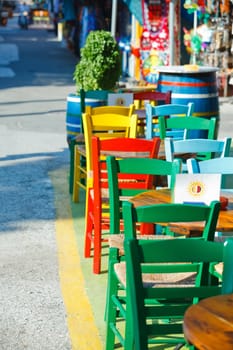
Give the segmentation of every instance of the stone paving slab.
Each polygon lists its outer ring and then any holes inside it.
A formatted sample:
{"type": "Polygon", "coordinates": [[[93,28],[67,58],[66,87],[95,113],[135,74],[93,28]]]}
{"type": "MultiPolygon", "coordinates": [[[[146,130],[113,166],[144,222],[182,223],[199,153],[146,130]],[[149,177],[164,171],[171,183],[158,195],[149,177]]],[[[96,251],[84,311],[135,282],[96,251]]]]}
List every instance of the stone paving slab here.
{"type": "Polygon", "coordinates": [[[2,64],[2,61],[8,62],[9,63],[13,61],[18,61],[19,59],[19,55],[18,48],[16,44],[0,43],[0,64],[2,64]]]}

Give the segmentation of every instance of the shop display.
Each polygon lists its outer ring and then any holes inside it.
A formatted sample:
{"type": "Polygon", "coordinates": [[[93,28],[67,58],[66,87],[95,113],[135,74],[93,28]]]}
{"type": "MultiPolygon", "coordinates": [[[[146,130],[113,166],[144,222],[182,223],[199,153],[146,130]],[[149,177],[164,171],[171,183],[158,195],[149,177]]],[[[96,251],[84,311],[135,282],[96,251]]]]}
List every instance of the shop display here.
{"type": "MultiPolygon", "coordinates": [[[[158,77],[156,66],[169,65],[169,28],[168,24],[169,12],[169,4],[170,0],[163,1],[157,0],[142,0],[143,28],[140,43],[140,49],[141,71],[142,76],[145,81],[151,84],[156,84],[158,77]]],[[[176,33],[177,42],[175,43],[176,51],[176,55],[179,50],[178,30],[179,6],[179,1],[177,1],[176,9],[174,30],[176,33]]]]}
{"type": "Polygon", "coordinates": [[[227,95],[227,88],[228,82],[232,73],[233,59],[233,23],[232,19],[233,11],[233,1],[227,0],[206,0],[208,1],[200,0],[194,1],[186,0],[184,6],[189,13],[193,13],[194,20],[192,29],[188,30],[184,27],[184,42],[187,51],[190,55],[190,63],[219,68],[218,75],[219,86],[220,94],[227,95]]]}

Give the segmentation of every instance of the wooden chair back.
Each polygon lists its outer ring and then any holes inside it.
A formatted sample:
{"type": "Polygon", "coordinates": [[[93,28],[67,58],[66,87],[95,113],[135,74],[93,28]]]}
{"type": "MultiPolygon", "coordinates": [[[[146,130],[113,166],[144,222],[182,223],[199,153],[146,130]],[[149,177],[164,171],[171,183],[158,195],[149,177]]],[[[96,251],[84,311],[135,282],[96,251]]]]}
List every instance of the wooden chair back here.
{"type": "Polygon", "coordinates": [[[88,175],[91,173],[92,167],[91,136],[95,135],[102,138],[125,137],[136,137],[137,131],[137,115],[132,113],[135,111],[133,105],[129,107],[119,106],[108,106],[89,108],[89,112],[82,114],[82,121],[84,136],[84,146],[76,145],[74,152],[74,170],[73,193],[73,201],[76,202],[79,200],[79,187],[86,189],[87,186],[92,186],[92,177],[88,175]]]}
{"type": "MultiPolygon", "coordinates": [[[[167,119],[171,119],[176,116],[183,117],[191,116],[193,114],[194,108],[194,103],[188,103],[187,105],[177,104],[166,104],[159,106],[152,106],[151,104],[147,104],[146,107],[146,138],[149,139],[153,137],[158,136],[162,139],[165,137],[163,133],[162,132],[161,134],[159,122],[158,124],[159,117],[163,116],[167,119]]],[[[165,136],[175,136],[181,138],[183,138],[183,131],[176,131],[175,135],[171,132],[167,135],[165,136]]]]}
{"type": "Polygon", "coordinates": [[[222,183],[221,187],[224,188],[233,188],[233,183],[232,179],[233,171],[233,157],[222,157],[218,158],[215,158],[207,160],[199,161],[193,158],[187,160],[187,168],[189,173],[202,173],[206,174],[215,173],[222,174],[222,183]]]}
{"type": "MultiPolygon", "coordinates": [[[[200,160],[204,160],[219,157],[228,157],[230,153],[232,139],[227,137],[222,140],[202,139],[195,139],[175,140],[171,138],[165,138],[164,142],[165,148],[165,154],[166,160],[171,161],[178,157],[182,154],[190,154],[191,156],[195,155],[195,159],[200,160]]],[[[186,160],[182,164],[183,172],[187,170],[186,160]]]]}
{"type": "Polygon", "coordinates": [[[111,156],[107,158],[108,181],[109,187],[110,220],[110,233],[118,233],[120,228],[120,220],[122,216],[122,198],[127,198],[135,195],[146,190],[144,189],[136,188],[131,188],[130,184],[126,182],[122,185],[120,181],[120,176],[127,176],[131,175],[136,176],[141,175],[162,176],[169,176],[169,182],[171,189],[174,185],[175,181],[175,175],[180,172],[181,164],[179,160],[175,160],[174,162],[169,162],[165,160],[157,159],[142,159],[144,158],[136,159],[132,158],[124,159],[118,159],[115,157],[111,156]]]}
{"type": "Polygon", "coordinates": [[[111,114],[118,114],[127,116],[131,116],[135,111],[135,107],[134,104],[129,105],[131,106],[102,106],[96,107],[86,106],[85,112],[90,114],[92,115],[111,114]]]}
{"type": "MultiPolygon", "coordinates": [[[[92,136],[97,136],[102,139],[115,138],[126,138],[124,137],[136,138],[137,132],[137,114],[132,114],[132,110],[129,106],[128,111],[128,115],[124,114],[113,113],[113,107],[109,106],[111,112],[100,114],[96,113],[92,114],[88,113],[84,113],[82,116],[83,122],[84,135],[86,155],[86,167],[87,175],[92,169],[92,161],[91,140],[92,136]]],[[[106,107],[99,107],[102,110],[106,107]]],[[[94,109],[96,111],[98,107],[94,109]]],[[[125,109],[126,107],[121,107],[125,109]]]]}
{"type": "Polygon", "coordinates": [[[160,138],[163,139],[168,136],[178,139],[186,139],[193,138],[193,131],[206,131],[206,139],[215,139],[216,135],[216,126],[217,128],[216,118],[212,118],[208,119],[209,118],[193,117],[184,118],[176,117],[168,118],[165,116],[159,116],[159,126],[160,138]]]}
{"type": "MultiPolygon", "coordinates": [[[[192,238],[186,239],[160,240],[137,240],[134,232],[135,222],[140,221],[152,222],[158,219],[162,221],[171,215],[170,220],[177,215],[172,213],[172,207],[165,210],[156,206],[152,207],[135,208],[129,203],[123,203],[123,213],[126,227],[125,236],[126,282],[126,331],[125,346],[130,349],[133,344],[135,350],[149,349],[149,344],[159,344],[163,343],[176,346],[185,345],[182,326],[184,314],[188,307],[204,298],[220,294],[233,293],[233,276],[231,272],[231,260],[233,256],[233,241],[229,241],[225,246],[221,243],[192,238]],[[217,262],[224,262],[224,274],[222,282],[212,276],[210,267],[217,262]],[[192,274],[192,279],[187,281],[181,277],[188,273],[192,274]],[[181,281],[172,283],[172,276],[179,277],[181,281]],[[154,319],[158,322],[148,322],[154,319]]],[[[201,213],[192,208],[184,207],[183,216],[187,219],[190,214],[197,217],[201,213]]],[[[211,209],[209,212],[206,217],[210,216],[211,209]]]]}
{"type": "Polygon", "coordinates": [[[170,104],[171,102],[171,91],[164,92],[154,91],[143,91],[141,92],[134,92],[133,94],[134,104],[136,109],[146,108],[145,107],[145,103],[148,102],[155,106],[156,105],[166,104],[170,104]]]}
{"type": "MultiPolygon", "coordinates": [[[[104,236],[104,229],[108,228],[109,232],[109,217],[108,182],[106,162],[106,157],[110,154],[116,154],[118,158],[129,157],[137,157],[134,159],[139,159],[139,157],[148,158],[154,158],[158,156],[160,142],[159,138],[148,140],[132,138],[119,138],[101,139],[93,135],[92,140],[92,157],[93,179],[93,187],[89,189],[86,217],[86,227],[89,228],[86,232],[85,245],[85,256],[89,256],[91,247],[93,247],[94,252],[93,263],[93,273],[100,273],[101,267],[101,247],[104,236]]],[[[152,188],[152,177],[147,173],[146,175],[130,176],[121,176],[120,181],[123,187],[126,182],[132,189],[135,188],[147,189],[152,188]]]]}

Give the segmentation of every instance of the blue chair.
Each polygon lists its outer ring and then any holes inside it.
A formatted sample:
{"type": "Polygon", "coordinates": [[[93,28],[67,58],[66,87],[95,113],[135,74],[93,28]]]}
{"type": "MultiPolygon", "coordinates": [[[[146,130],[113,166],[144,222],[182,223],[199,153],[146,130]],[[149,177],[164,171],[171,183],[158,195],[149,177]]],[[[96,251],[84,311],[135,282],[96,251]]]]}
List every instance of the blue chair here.
{"type": "MultiPolygon", "coordinates": [[[[195,139],[175,140],[172,138],[165,138],[164,142],[165,148],[165,156],[167,161],[172,161],[180,155],[183,154],[195,154],[195,159],[199,160],[205,160],[218,157],[229,157],[232,139],[228,137],[222,140],[202,139],[195,139]]],[[[186,162],[184,158],[182,158],[182,170],[183,172],[187,170],[186,162]]]]}
{"type": "MultiPolygon", "coordinates": [[[[158,121],[159,117],[163,116],[169,119],[172,117],[176,116],[183,117],[191,116],[193,114],[194,108],[194,103],[188,103],[187,105],[177,104],[167,104],[156,106],[151,105],[153,104],[147,104],[146,107],[146,139],[150,139],[154,137],[161,137],[161,134],[160,134],[158,121]]],[[[176,130],[177,137],[182,138],[183,138],[183,130],[178,132],[176,130]]],[[[173,137],[174,135],[173,133],[169,133],[165,136],[169,136],[173,137]]]]}
{"type": "Polygon", "coordinates": [[[201,173],[208,174],[215,173],[222,174],[222,183],[221,188],[224,189],[233,189],[233,183],[232,179],[233,171],[233,157],[219,157],[221,158],[217,158],[201,161],[199,161],[193,158],[188,159],[187,162],[187,168],[189,173],[201,173]]]}
{"type": "MultiPolygon", "coordinates": [[[[233,191],[233,157],[219,157],[221,158],[216,158],[198,162],[196,159],[191,158],[187,160],[187,168],[189,173],[197,173],[210,174],[215,173],[222,174],[222,178],[221,189],[224,189],[228,191],[233,191]]],[[[216,232],[216,236],[232,236],[232,232],[222,233],[224,232],[216,232]]]]}

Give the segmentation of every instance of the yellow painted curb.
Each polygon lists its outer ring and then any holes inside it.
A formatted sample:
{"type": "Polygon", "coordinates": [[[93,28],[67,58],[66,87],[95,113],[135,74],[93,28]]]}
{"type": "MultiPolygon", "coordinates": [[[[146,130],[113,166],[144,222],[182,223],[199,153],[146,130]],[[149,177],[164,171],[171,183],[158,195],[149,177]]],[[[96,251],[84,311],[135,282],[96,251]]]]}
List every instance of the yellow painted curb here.
{"type": "Polygon", "coordinates": [[[57,219],[55,224],[58,255],[60,281],[62,293],[67,315],[67,322],[71,340],[72,350],[102,350],[103,346],[97,329],[92,311],[92,309],[85,291],[85,285],[80,263],[80,258],[78,252],[69,200],[67,185],[65,188],[67,191],[67,195],[59,194],[59,190],[64,191],[64,186],[58,186],[57,180],[59,176],[53,174],[52,177],[54,185],[56,189],[55,194],[55,204],[57,215],[57,219]]]}

